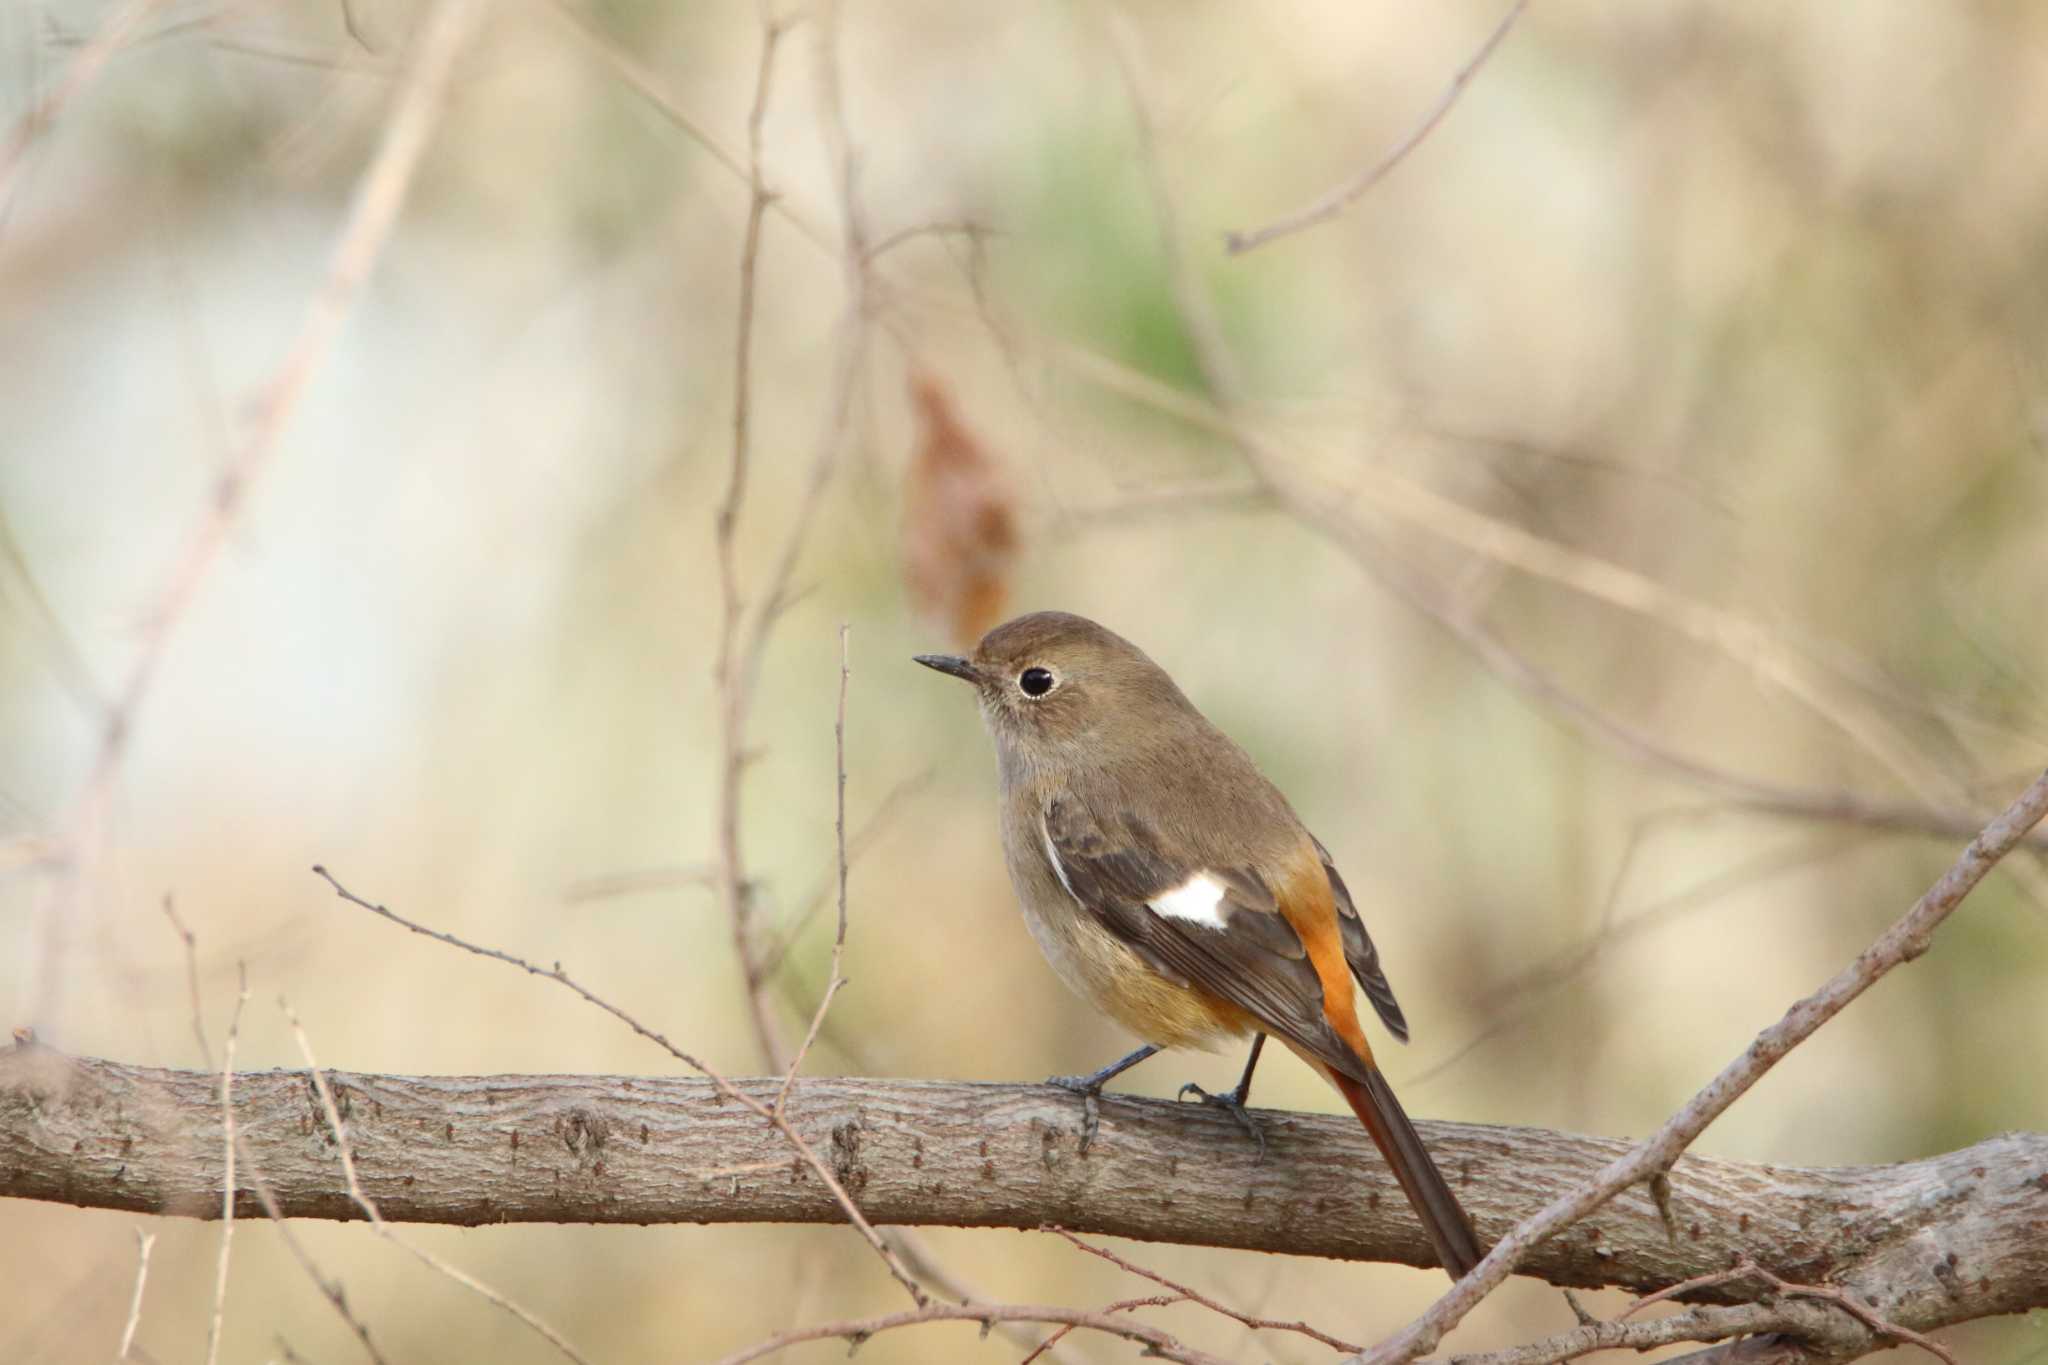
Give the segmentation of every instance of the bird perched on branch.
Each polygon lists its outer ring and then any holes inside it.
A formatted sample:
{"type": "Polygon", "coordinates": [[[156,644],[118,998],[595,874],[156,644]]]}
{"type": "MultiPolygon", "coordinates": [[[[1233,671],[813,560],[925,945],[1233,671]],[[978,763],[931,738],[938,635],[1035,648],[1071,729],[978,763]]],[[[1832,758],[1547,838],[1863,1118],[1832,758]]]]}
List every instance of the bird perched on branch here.
{"type": "Polygon", "coordinates": [[[1164,1047],[1212,1047],[1250,1034],[1253,1048],[1238,1088],[1207,1099],[1234,1112],[1256,1134],[1243,1105],[1265,1036],[1277,1037],[1340,1091],[1385,1157],[1447,1270],[1461,1278],[1483,1255],[1471,1223],[1376,1064],[1356,1007],[1355,982],[1391,1034],[1406,1041],[1408,1028],[1348,889],[1325,849],[1241,748],[1207,721],[1161,668],[1129,641],[1080,616],[1045,611],[1013,619],[984,635],[971,657],[920,655],[917,662],[973,684],[998,754],[1003,845],[1027,923],[1052,966],[1068,985],[1148,1044],[1094,1075],[1053,1080],[1092,1099],[1109,1079],[1164,1047]]]}

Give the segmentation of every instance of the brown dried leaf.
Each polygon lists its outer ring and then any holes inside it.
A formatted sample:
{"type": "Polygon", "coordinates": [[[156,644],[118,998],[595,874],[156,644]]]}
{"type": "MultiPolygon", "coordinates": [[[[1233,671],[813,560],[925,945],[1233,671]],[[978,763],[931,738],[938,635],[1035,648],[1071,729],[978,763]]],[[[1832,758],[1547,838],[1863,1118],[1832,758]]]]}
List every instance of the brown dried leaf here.
{"type": "Polygon", "coordinates": [[[1019,534],[1013,494],[998,463],[960,419],[947,386],[929,372],[916,372],[910,387],[921,420],[922,438],[905,478],[903,567],[906,585],[917,608],[943,625],[958,647],[967,648],[1000,619],[1008,596],[1008,577],[1018,549],[1019,534]]]}

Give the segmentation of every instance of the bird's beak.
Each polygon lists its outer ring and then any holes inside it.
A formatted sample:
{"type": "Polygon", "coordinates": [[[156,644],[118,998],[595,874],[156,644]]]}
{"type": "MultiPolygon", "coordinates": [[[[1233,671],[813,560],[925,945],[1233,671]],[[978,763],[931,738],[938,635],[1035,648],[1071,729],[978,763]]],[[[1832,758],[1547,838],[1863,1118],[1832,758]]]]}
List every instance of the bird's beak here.
{"type": "Polygon", "coordinates": [[[983,680],[980,672],[968,659],[949,655],[926,654],[914,656],[915,661],[927,667],[978,685],[983,680]]]}

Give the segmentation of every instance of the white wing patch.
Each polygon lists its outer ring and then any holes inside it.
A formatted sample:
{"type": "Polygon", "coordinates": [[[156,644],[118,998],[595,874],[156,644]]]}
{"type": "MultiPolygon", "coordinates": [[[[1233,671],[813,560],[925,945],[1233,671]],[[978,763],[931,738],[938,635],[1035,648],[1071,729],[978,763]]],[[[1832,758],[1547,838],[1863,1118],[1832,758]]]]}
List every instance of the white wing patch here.
{"type": "Polygon", "coordinates": [[[1056,851],[1043,815],[1041,815],[1041,839],[1047,858],[1061,885],[1077,904],[1081,904],[1080,898],[1075,892],[1056,851]]]}
{"type": "Polygon", "coordinates": [[[1163,917],[1179,919],[1217,930],[1228,928],[1228,915],[1224,905],[1226,889],[1223,883],[1205,871],[1198,871],[1180,886],[1160,894],[1148,902],[1148,908],[1163,917]]]}

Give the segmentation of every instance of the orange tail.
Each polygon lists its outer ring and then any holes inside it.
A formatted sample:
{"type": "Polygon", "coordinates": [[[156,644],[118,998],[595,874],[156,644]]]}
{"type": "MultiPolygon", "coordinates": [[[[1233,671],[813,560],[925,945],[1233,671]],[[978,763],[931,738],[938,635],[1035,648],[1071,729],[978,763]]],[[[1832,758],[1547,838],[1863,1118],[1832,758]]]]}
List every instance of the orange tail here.
{"type": "Polygon", "coordinates": [[[1368,1065],[1365,1083],[1324,1068],[1374,1140],[1423,1225],[1442,1263],[1455,1281],[1470,1271],[1484,1255],[1471,1223],[1378,1068],[1368,1065]]]}

